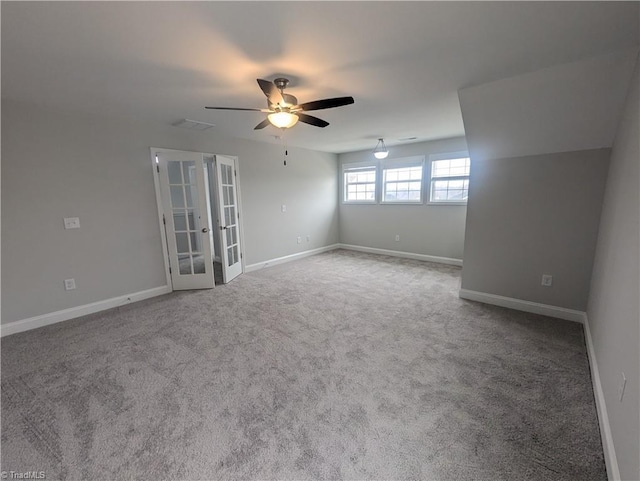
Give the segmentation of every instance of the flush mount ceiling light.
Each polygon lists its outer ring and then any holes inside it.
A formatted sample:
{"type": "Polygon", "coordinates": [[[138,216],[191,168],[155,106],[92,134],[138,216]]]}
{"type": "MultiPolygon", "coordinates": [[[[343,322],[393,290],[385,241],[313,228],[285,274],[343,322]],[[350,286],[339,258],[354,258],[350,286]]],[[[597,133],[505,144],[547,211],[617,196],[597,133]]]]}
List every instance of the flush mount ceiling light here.
{"type": "Polygon", "coordinates": [[[379,138],[376,147],[373,152],[374,156],[378,159],[384,159],[388,156],[389,152],[382,138],[379,138]]]}

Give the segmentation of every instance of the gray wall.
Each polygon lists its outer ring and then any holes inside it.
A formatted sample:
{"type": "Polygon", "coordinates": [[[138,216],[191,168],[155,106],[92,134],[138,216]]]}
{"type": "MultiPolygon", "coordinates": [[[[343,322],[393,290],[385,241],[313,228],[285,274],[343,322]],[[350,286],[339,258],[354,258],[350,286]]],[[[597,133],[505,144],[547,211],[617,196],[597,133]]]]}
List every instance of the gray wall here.
{"type": "Polygon", "coordinates": [[[583,311],[586,309],[592,265],[610,149],[593,150],[501,159],[477,160],[472,158],[462,281],[462,288],[470,290],[583,311]],[[553,287],[541,287],[541,274],[553,274],[553,287]]]}
{"type": "Polygon", "coordinates": [[[242,197],[246,265],[338,242],[337,179],[337,155],[289,147],[288,167],[283,167],[283,149],[277,145],[223,137],[210,132],[195,132],[168,126],[74,114],[2,100],[2,225],[2,322],[6,323],[165,285],[165,279],[149,146],[207,152],[238,156],[242,197]],[[63,217],[80,217],[80,230],[63,230],[63,217]],[[63,282],[64,278],[75,278],[78,290],[65,292],[63,282]],[[296,235],[305,236],[305,243],[296,244],[296,235]],[[287,204],[287,213],[281,213],[281,204],[287,204]]]}
{"type": "MultiPolygon", "coordinates": [[[[381,205],[343,204],[341,190],[339,207],[340,217],[340,242],[347,244],[458,259],[462,259],[464,242],[466,206],[427,205],[426,201],[423,205],[381,205]],[[395,234],[400,234],[400,242],[395,241],[395,234]]],[[[428,163],[430,154],[464,151],[467,147],[464,137],[394,146],[389,147],[389,159],[419,155],[423,155],[428,163]]],[[[340,164],[374,160],[372,153],[375,144],[374,140],[370,150],[341,154],[338,157],[340,164]]],[[[339,182],[342,190],[341,169],[339,182]]]]}
{"type": "Polygon", "coordinates": [[[640,317],[638,296],[640,292],[640,252],[640,154],[639,141],[640,137],[639,116],[640,97],[639,90],[639,64],[636,68],[623,117],[613,146],[602,212],[587,313],[597,363],[621,476],[625,480],[640,479],[639,451],[640,431],[639,408],[640,355],[639,351],[640,329],[640,317]],[[625,373],[627,384],[623,401],[619,400],[617,392],[621,372],[625,373]]]}

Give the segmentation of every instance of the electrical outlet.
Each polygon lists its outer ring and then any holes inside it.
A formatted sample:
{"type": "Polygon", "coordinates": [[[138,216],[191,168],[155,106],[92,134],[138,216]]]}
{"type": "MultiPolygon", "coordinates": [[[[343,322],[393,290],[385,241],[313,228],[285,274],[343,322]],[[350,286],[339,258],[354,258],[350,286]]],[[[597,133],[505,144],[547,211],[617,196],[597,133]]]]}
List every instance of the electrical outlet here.
{"type": "Polygon", "coordinates": [[[71,278],[73,279],[66,279],[64,280],[65,290],[67,290],[67,291],[76,289],[75,279],[71,278]]]}
{"type": "Polygon", "coordinates": [[[64,218],[64,223],[65,229],[71,229],[80,228],[80,222],[78,217],[73,217],[75,218],[64,218]]]}
{"type": "Polygon", "coordinates": [[[624,372],[621,372],[618,387],[618,393],[619,401],[622,402],[625,390],[626,384],[626,378],[624,372]]]}
{"type": "Polygon", "coordinates": [[[302,241],[302,238],[303,237],[299,236],[297,238],[297,242],[299,245],[302,241]]]}
{"type": "Polygon", "coordinates": [[[286,205],[282,204],[281,206],[281,210],[284,214],[286,211],[286,205]]]}
{"type": "Polygon", "coordinates": [[[398,242],[400,241],[400,236],[401,235],[397,234],[395,236],[395,241],[398,242]]]}
{"type": "Polygon", "coordinates": [[[552,287],[553,277],[552,275],[544,274],[542,276],[542,280],[541,285],[547,287],[552,287]]]}

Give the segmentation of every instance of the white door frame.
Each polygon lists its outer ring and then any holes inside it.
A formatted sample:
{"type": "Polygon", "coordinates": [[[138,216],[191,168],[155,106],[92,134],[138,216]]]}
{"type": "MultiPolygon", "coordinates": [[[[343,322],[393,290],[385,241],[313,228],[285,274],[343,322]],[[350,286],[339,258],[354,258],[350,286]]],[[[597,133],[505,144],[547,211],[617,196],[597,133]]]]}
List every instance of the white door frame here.
{"type": "MultiPolygon", "coordinates": [[[[160,181],[158,173],[158,165],[156,162],[156,153],[163,152],[192,152],[206,156],[213,156],[215,160],[215,154],[207,152],[188,151],[184,150],[155,147],[150,147],[150,152],[152,171],[154,182],[159,225],[165,271],[166,282],[173,292],[173,287],[169,265],[168,241],[165,226],[163,220],[164,210],[163,210],[160,186],[160,181]]],[[[236,180],[237,186],[237,190],[238,212],[240,216],[238,224],[239,226],[241,253],[242,252],[241,260],[242,274],[245,273],[245,253],[244,230],[243,225],[244,217],[242,205],[241,185],[240,176],[240,163],[238,157],[233,155],[219,153],[218,155],[234,158],[237,171],[237,176],[236,180]]],[[[220,230],[216,228],[218,232],[217,235],[222,235],[220,230]]]]}

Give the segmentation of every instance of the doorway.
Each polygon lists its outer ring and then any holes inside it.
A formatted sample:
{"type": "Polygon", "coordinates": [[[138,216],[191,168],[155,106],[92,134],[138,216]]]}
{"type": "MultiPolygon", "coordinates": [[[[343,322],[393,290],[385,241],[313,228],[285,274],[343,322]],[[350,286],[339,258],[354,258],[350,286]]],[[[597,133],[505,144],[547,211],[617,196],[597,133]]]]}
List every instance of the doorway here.
{"type": "Polygon", "coordinates": [[[151,156],[154,168],[154,177],[167,279],[173,290],[206,289],[229,282],[244,271],[242,226],[240,220],[240,200],[237,158],[213,154],[151,148],[151,156]]]}

